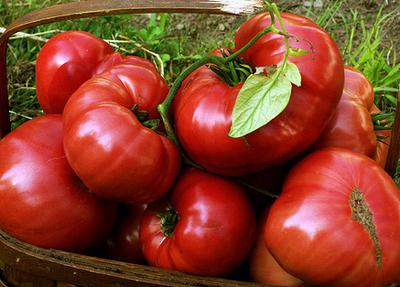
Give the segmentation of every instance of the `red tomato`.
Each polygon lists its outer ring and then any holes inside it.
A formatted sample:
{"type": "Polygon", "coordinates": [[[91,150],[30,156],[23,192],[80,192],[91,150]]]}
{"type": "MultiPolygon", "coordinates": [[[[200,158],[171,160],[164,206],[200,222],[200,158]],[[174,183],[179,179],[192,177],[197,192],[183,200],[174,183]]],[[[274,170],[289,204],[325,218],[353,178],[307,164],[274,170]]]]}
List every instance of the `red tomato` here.
{"type": "Polygon", "coordinates": [[[179,153],[175,145],[165,137],[142,125],[131,110],[136,104],[139,109],[148,111],[152,118],[159,116],[156,110],[158,104],[163,101],[168,91],[168,86],[165,81],[148,61],[135,57],[130,57],[127,63],[123,62],[114,66],[95,76],[86,82],[72,95],[64,109],[63,117],[65,130],[64,135],[64,146],[67,158],[72,167],[85,184],[95,193],[103,197],[118,201],[129,203],[147,203],[162,197],[172,185],[179,171],[180,165],[180,158],[179,153]]]}
{"type": "Polygon", "coordinates": [[[168,269],[172,269],[194,274],[212,276],[224,275],[231,272],[245,260],[253,246],[256,228],[256,221],[253,209],[244,191],[240,187],[229,181],[201,171],[192,169],[187,171],[181,176],[172,192],[170,202],[160,202],[150,206],[144,213],[140,228],[140,239],[145,257],[150,265],[168,269]]]}
{"type": "Polygon", "coordinates": [[[146,208],[146,203],[141,205],[127,205],[121,206],[118,218],[113,231],[109,238],[107,239],[103,254],[106,258],[114,259],[121,261],[140,264],[145,262],[139,239],[139,229],[140,223],[143,213],[146,208]]]}
{"type": "Polygon", "coordinates": [[[61,115],[46,115],[34,119],[23,124],[0,141],[0,228],[11,235],[30,244],[42,247],[59,249],[69,251],[83,252],[104,240],[112,228],[116,215],[116,204],[102,199],[87,191],[66,161],[62,143],[63,125],[61,115]]]}
{"type": "Polygon", "coordinates": [[[366,77],[360,72],[350,67],[345,67],[345,82],[342,96],[335,113],[313,148],[332,147],[337,147],[346,148],[353,151],[361,153],[369,157],[373,157],[377,148],[377,142],[373,124],[371,119],[370,110],[372,108],[374,97],[373,87],[366,77]]]}
{"type": "MultiPolygon", "coordinates": [[[[300,16],[287,13],[281,13],[288,33],[294,37],[289,40],[291,46],[308,51],[307,55],[289,58],[290,62],[296,63],[302,75],[302,87],[293,87],[289,104],[281,114],[266,125],[243,138],[230,138],[228,134],[232,121],[232,112],[241,84],[231,87],[212,71],[206,67],[202,67],[191,74],[184,82],[174,101],[173,114],[177,134],[184,149],[192,159],[210,171],[227,175],[242,175],[280,164],[299,154],[315,142],[333,113],[340,98],[343,87],[343,66],[339,51],[335,43],[328,34],[310,20],[300,16]]],[[[243,55],[243,59],[254,67],[279,64],[282,60],[285,49],[283,37],[275,34],[267,34],[258,41],[243,55]]],[[[261,13],[247,21],[237,32],[235,38],[236,50],[244,45],[259,32],[270,24],[270,17],[268,13],[261,13]]]]}
{"type": "Polygon", "coordinates": [[[268,216],[269,208],[263,213],[263,214],[259,223],[257,237],[256,241],[256,245],[251,255],[249,264],[250,268],[250,275],[252,279],[256,282],[275,286],[290,287],[305,286],[303,282],[288,273],[278,264],[265,245],[264,238],[264,232],[267,216],[268,216]]]}
{"type": "Polygon", "coordinates": [[[36,64],[36,77],[37,97],[39,102],[45,113],[62,113],[65,104],[73,92],[83,83],[94,75],[97,67],[107,54],[112,53],[112,48],[109,44],[89,33],[81,31],[68,31],[59,34],[51,38],[40,50],[36,64]]]}
{"type": "Polygon", "coordinates": [[[375,161],[361,154],[338,148],[325,148],[312,153],[294,167],[287,178],[281,195],[271,208],[264,231],[264,238],[268,249],[285,271],[313,286],[385,286],[400,280],[400,192],[393,180],[375,161]]]}

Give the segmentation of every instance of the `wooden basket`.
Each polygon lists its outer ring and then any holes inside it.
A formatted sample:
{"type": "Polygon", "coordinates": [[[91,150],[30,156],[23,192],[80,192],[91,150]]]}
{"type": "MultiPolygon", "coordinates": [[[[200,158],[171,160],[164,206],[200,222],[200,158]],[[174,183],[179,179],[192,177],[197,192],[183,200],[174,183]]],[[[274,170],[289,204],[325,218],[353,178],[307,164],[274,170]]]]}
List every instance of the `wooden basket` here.
{"type": "MultiPolygon", "coordinates": [[[[167,271],[157,268],[92,257],[56,250],[39,248],[20,241],[8,235],[0,230],[0,286],[76,286],[71,284],[82,286],[239,286],[261,286],[254,283],[189,275],[174,271],[167,271]]],[[[8,39],[18,31],[43,24],[72,19],[105,15],[162,12],[225,14],[235,15],[232,11],[225,10],[228,1],[218,0],[164,0],[157,1],[135,0],[105,1],[99,0],[91,0],[91,1],[79,2],[57,5],[32,12],[14,21],[9,26],[0,38],[0,138],[4,137],[10,130],[9,105],[8,99],[6,58],[8,39]]],[[[398,104],[396,112],[396,120],[389,152],[386,170],[393,176],[396,170],[400,146],[400,104],[398,104]]]]}

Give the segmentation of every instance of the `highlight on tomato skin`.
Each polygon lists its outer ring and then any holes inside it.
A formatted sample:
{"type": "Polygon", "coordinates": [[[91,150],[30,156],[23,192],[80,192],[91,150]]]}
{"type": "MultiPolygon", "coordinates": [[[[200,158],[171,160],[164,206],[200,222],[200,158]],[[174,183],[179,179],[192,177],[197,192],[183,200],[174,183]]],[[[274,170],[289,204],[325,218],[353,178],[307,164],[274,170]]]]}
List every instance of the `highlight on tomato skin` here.
{"type": "Polygon", "coordinates": [[[196,169],[187,169],[179,178],[168,199],[151,204],[144,213],[140,228],[140,239],[146,260],[152,266],[194,274],[206,276],[225,276],[235,271],[245,260],[253,247],[256,229],[256,217],[252,206],[243,189],[239,186],[226,179],[196,169]]]}
{"type": "Polygon", "coordinates": [[[264,231],[264,239],[268,249],[279,264],[285,271],[310,285],[323,286],[385,286],[399,281],[400,273],[400,196],[399,189],[390,176],[373,160],[361,154],[339,148],[325,148],[310,154],[296,165],[289,174],[279,198],[272,205],[264,231]]]}
{"type": "Polygon", "coordinates": [[[0,228],[15,238],[40,247],[58,249],[66,251],[85,253],[90,251],[97,247],[111,231],[116,217],[117,205],[113,202],[105,200],[88,191],[68,164],[63,148],[63,124],[61,115],[44,115],[30,120],[17,128],[0,141],[0,228]]]}

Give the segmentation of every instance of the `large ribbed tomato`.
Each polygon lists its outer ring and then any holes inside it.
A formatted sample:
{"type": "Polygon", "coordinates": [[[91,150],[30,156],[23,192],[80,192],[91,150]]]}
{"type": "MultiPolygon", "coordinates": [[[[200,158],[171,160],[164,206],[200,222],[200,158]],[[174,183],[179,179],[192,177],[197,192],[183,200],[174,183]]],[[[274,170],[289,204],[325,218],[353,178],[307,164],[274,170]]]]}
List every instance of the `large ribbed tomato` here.
{"type": "Polygon", "coordinates": [[[84,83],[71,97],[65,106],[63,116],[65,129],[64,134],[64,147],[67,158],[72,167],[88,188],[98,195],[117,201],[133,203],[148,203],[161,197],[169,190],[179,171],[180,165],[180,156],[176,147],[169,139],[153,130],[144,126],[134,114],[132,109],[136,108],[147,111],[151,119],[159,116],[156,110],[157,105],[163,101],[169,89],[165,81],[149,61],[136,57],[129,58],[105,70],[84,83]]]}
{"type": "Polygon", "coordinates": [[[63,148],[63,124],[61,115],[45,115],[29,121],[16,129],[0,141],[0,228],[11,235],[26,242],[42,247],[60,249],[69,251],[82,252],[102,242],[111,230],[116,216],[116,204],[100,198],[88,191],[73,171],[66,160],[63,148]]]}
{"type": "MultiPolygon", "coordinates": [[[[232,121],[232,113],[237,95],[243,84],[230,86],[211,70],[203,66],[189,75],[183,83],[174,101],[173,113],[176,132],[185,150],[192,159],[210,171],[227,175],[242,175],[282,163],[299,154],[312,144],[318,138],[335,109],[342,93],[344,76],[343,64],[337,46],[328,34],[310,20],[300,16],[282,12],[283,21],[287,31],[292,36],[289,40],[291,48],[300,48],[308,52],[305,56],[290,57],[289,61],[296,64],[300,71],[302,79],[301,87],[293,87],[289,104],[283,112],[266,125],[242,138],[232,138],[228,136],[232,121]]],[[[280,35],[269,33],[264,36],[242,55],[242,59],[254,67],[270,66],[281,62],[285,51],[284,39],[280,35]]],[[[261,13],[252,18],[240,27],[235,36],[235,49],[238,49],[247,43],[259,32],[270,24],[270,17],[268,13],[261,13]]]]}
{"type": "Polygon", "coordinates": [[[370,113],[373,106],[374,96],[373,87],[366,77],[360,72],[350,67],[345,67],[345,82],[342,96],[333,117],[332,118],[314,146],[314,148],[331,147],[339,147],[346,148],[353,151],[361,153],[369,157],[373,157],[376,152],[377,146],[377,141],[370,113]]]}
{"type": "Polygon", "coordinates": [[[246,259],[252,248],[256,230],[256,218],[250,202],[242,188],[227,180],[198,170],[191,169],[183,173],[171,193],[171,199],[167,202],[158,202],[151,205],[144,213],[140,227],[140,239],[145,257],[150,265],[168,269],[172,269],[194,274],[212,276],[225,275],[233,271],[246,259]]]}
{"type": "Polygon", "coordinates": [[[392,179],[376,162],[362,154],[339,148],[325,148],[312,153],[295,166],[287,178],[282,193],[272,206],[265,226],[264,235],[266,246],[280,266],[287,272],[313,286],[363,286],[386,286],[400,281],[400,191],[392,179]]]}

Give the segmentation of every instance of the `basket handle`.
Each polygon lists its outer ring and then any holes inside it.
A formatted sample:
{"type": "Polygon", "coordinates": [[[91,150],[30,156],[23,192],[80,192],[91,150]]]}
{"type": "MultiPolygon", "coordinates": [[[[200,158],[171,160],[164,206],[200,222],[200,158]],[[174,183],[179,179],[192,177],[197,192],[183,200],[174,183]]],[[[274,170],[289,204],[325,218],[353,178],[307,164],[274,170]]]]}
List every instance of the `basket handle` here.
{"type": "Polygon", "coordinates": [[[252,13],[257,9],[263,6],[262,0],[231,1],[232,0],[162,0],[158,1],[140,0],[122,0],[118,1],[88,0],[89,1],[75,2],[56,5],[31,12],[17,19],[9,25],[0,38],[0,138],[4,137],[10,130],[9,105],[8,99],[6,57],[8,42],[9,38],[14,34],[24,29],[44,24],[74,19],[108,15],[148,13],[158,12],[197,13],[236,15],[248,13],[252,13]]]}

